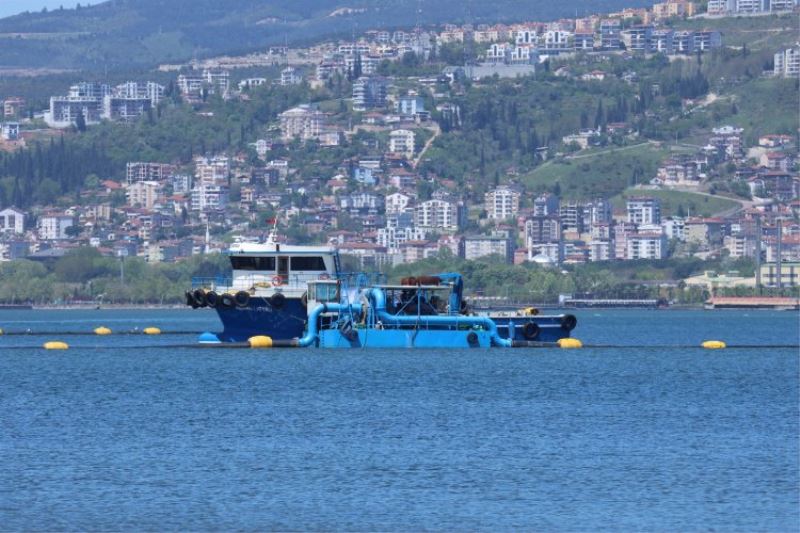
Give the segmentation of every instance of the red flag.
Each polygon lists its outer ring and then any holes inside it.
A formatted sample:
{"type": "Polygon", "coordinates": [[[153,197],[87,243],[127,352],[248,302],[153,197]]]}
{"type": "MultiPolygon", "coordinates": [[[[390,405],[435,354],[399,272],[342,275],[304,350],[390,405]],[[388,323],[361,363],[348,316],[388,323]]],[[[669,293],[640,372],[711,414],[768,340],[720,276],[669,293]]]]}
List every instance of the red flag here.
{"type": "Polygon", "coordinates": [[[266,224],[270,225],[274,225],[276,223],[277,219],[275,218],[270,218],[266,220],[266,224]]]}

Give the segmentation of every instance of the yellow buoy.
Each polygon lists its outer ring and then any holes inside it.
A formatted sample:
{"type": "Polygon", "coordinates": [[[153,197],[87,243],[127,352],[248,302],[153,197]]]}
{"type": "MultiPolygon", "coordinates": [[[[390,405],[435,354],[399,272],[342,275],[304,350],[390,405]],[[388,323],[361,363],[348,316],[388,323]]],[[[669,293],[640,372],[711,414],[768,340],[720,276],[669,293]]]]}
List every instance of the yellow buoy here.
{"type": "Polygon", "coordinates": [[[706,349],[722,349],[726,348],[726,343],[722,341],[714,340],[710,340],[702,342],[701,346],[706,349]]]}
{"type": "Polygon", "coordinates": [[[69,347],[67,343],[60,341],[51,341],[44,343],[43,347],[47,350],[67,350],[69,347]]]}
{"type": "Polygon", "coordinates": [[[112,330],[106,327],[102,326],[95,329],[94,328],[94,333],[97,335],[108,335],[112,334],[112,330]]]}
{"type": "Polygon", "coordinates": [[[0,328],[0,335],[1,337],[4,333],[5,332],[1,329],[3,328],[0,328]]]}
{"type": "Polygon", "coordinates": [[[251,348],[270,348],[274,345],[271,337],[267,336],[255,336],[248,339],[249,344],[251,348]]]}
{"type": "Polygon", "coordinates": [[[535,316],[539,314],[539,310],[537,308],[533,307],[528,307],[521,310],[523,311],[523,315],[530,316],[535,316]]]}
{"type": "Polygon", "coordinates": [[[148,328],[144,328],[143,333],[147,335],[157,335],[161,334],[161,330],[159,328],[155,327],[146,327],[148,328]]]}
{"type": "Polygon", "coordinates": [[[575,348],[581,348],[584,346],[580,340],[573,338],[563,338],[556,341],[560,348],[570,349],[575,348]]]}

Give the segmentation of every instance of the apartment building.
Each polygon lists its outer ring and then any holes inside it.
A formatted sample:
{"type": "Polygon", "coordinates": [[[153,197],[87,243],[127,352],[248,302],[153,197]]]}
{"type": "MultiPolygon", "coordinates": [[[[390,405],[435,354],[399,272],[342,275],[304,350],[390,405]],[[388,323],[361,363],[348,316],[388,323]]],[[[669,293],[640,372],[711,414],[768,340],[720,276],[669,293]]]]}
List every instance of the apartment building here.
{"type": "Polygon", "coordinates": [[[282,137],[286,139],[298,138],[302,140],[306,140],[318,138],[323,131],[327,124],[327,116],[319,110],[308,105],[301,105],[283,112],[279,115],[279,119],[282,137]]]}
{"type": "Polygon", "coordinates": [[[490,220],[505,220],[516,216],[519,210],[519,206],[521,195],[521,191],[509,186],[501,186],[485,193],[484,200],[484,205],[490,220]]]}

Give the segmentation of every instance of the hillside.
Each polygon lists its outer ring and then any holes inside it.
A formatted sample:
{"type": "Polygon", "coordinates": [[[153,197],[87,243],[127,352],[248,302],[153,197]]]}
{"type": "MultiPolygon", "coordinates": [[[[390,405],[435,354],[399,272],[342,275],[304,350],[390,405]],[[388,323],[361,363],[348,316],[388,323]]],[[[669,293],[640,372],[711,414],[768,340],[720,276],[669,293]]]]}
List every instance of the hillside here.
{"type": "MultiPolygon", "coordinates": [[[[474,23],[537,19],[546,20],[587,12],[586,2],[575,0],[553,3],[546,0],[501,0],[491,3],[473,3],[469,6],[460,0],[287,0],[226,0],[222,2],[211,0],[111,0],[95,6],[24,14],[0,19],[0,67],[36,67],[111,70],[152,66],[158,63],[226,53],[255,50],[271,44],[300,42],[338,33],[345,35],[371,28],[409,27],[418,22],[425,25],[447,22],[463,22],[468,18],[474,23]]],[[[646,0],[599,0],[591,3],[591,10],[600,12],[651,4],[646,0]]]]}

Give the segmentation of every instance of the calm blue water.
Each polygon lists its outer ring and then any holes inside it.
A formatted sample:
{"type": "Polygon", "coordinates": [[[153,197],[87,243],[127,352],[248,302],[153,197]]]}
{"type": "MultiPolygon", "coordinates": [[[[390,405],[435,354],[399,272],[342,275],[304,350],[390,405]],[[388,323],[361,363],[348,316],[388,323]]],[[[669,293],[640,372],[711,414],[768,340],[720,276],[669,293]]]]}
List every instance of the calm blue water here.
{"type": "Polygon", "coordinates": [[[201,311],[0,311],[0,327],[9,332],[31,330],[33,335],[0,337],[0,530],[358,530],[753,531],[795,531],[799,530],[798,355],[796,348],[708,350],[653,347],[720,339],[732,344],[785,344],[799,341],[797,312],[581,311],[575,336],[590,344],[624,344],[635,348],[566,350],[415,351],[211,350],[171,347],[194,339],[196,335],[115,335],[111,337],[40,335],[36,332],[88,331],[101,324],[118,331],[155,325],[166,331],[218,330],[214,314],[201,311]],[[46,352],[37,346],[59,337],[73,346],[68,352],[46,352]]]}

